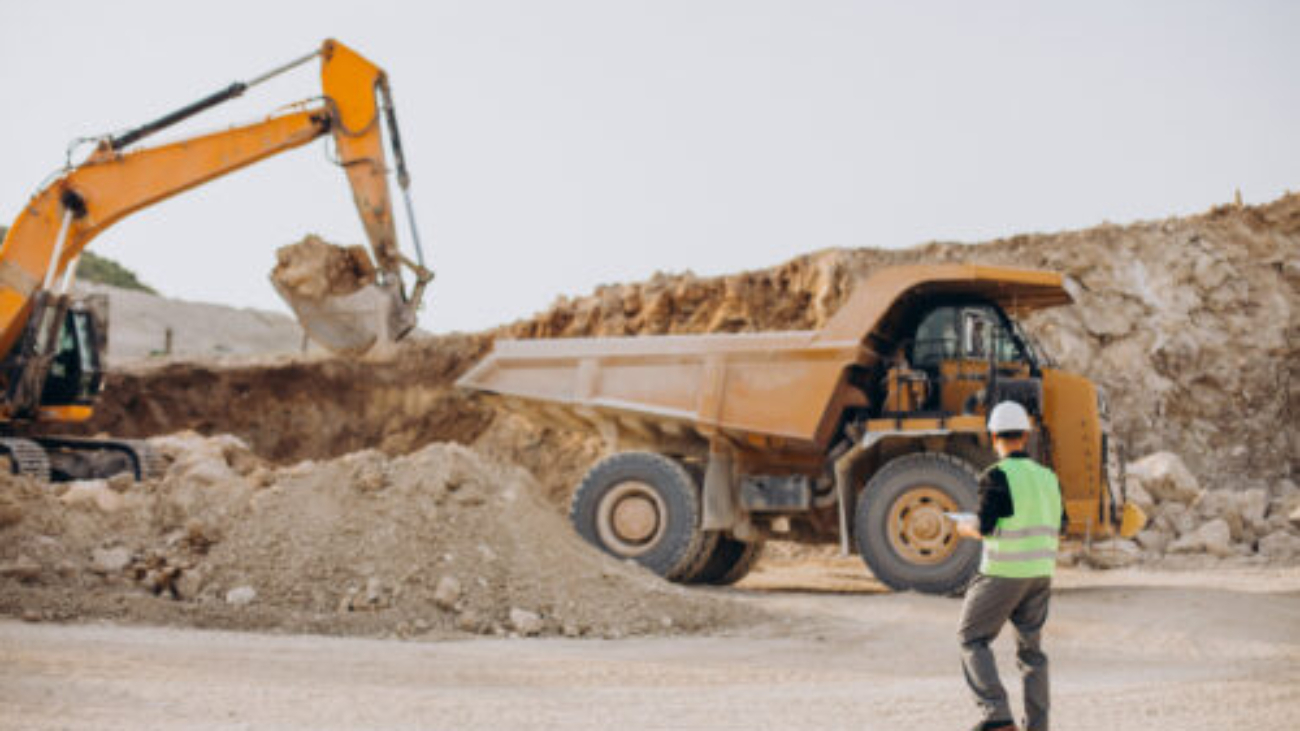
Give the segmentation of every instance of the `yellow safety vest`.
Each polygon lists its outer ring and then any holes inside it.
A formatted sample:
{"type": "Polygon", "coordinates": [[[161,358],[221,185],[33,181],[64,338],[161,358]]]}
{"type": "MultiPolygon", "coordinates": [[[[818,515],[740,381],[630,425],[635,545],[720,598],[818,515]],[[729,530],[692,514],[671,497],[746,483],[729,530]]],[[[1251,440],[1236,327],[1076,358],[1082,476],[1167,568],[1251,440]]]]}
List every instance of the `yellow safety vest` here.
{"type": "Polygon", "coordinates": [[[995,532],[983,540],[983,553],[980,570],[985,575],[1012,578],[1050,577],[1054,574],[1062,513],[1060,489],[1056,474],[1028,458],[1007,458],[997,464],[1007,479],[1013,508],[1013,515],[999,519],[995,532]]]}

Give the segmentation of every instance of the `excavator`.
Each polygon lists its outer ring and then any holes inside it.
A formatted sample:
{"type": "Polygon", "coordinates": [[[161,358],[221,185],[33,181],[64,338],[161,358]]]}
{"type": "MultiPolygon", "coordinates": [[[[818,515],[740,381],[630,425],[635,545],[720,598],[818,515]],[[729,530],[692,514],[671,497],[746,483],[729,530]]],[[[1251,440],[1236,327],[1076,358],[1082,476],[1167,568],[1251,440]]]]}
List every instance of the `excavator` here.
{"type": "Polygon", "coordinates": [[[79,255],[98,234],[128,215],[227,174],[329,135],[333,140],[336,162],[345,172],[374,257],[373,264],[362,246],[347,250],[366,276],[363,289],[337,298],[305,298],[277,285],[310,337],[335,352],[361,353],[379,342],[400,339],[413,330],[425,290],[434,275],[425,266],[409,194],[409,179],[387,74],[344,44],[331,39],[312,52],[246,82],[238,82],[142,126],[96,139],[93,150],[81,163],[68,165],[33,196],[4,234],[0,250],[0,455],[7,457],[13,472],[56,481],[99,478],[127,472],[142,480],[158,475],[162,465],[145,443],[136,440],[55,436],[58,425],[87,421],[103,385],[107,330],[107,303],[102,296],[75,297],[71,294],[79,255]],[[257,85],[319,58],[323,95],[288,106],[260,121],[152,147],[134,147],[140,140],[241,95],[257,85]],[[404,198],[417,261],[408,258],[399,250],[390,200],[384,126],[404,198]]]}

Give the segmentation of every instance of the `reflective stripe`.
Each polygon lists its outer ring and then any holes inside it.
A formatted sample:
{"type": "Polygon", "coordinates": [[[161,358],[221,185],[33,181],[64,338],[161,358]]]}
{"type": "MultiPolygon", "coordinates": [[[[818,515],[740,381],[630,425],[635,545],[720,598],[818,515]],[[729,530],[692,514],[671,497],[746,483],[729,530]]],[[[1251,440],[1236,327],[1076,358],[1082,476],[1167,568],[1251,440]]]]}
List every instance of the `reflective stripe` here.
{"type": "Polygon", "coordinates": [[[987,554],[989,561],[1004,562],[1025,562],[1049,559],[1054,560],[1056,556],[1056,551],[1050,550],[1041,550],[1020,552],[1012,551],[996,551],[990,550],[987,554]]]}
{"type": "Polygon", "coordinates": [[[1017,539],[1035,537],[1057,537],[1059,532],[1057,528],[1049,526],[1033,526],[1031,527],[1005,530],[1000,528],[995,534],[996,538],[1007,539],[1017,539]]]}

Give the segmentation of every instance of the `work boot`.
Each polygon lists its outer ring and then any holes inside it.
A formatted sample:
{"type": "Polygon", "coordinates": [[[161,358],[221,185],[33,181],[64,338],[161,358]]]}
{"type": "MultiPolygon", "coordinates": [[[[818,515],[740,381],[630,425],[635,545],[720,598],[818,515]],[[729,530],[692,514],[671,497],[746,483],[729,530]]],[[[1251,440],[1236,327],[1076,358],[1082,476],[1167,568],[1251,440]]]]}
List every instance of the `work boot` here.
{"type": "Polygon", "coordinates": [[[971,731],[1019,731],[1013,720],[994,720],[992,721],[985,721],[980,723],[973,727],[971,731]]]}

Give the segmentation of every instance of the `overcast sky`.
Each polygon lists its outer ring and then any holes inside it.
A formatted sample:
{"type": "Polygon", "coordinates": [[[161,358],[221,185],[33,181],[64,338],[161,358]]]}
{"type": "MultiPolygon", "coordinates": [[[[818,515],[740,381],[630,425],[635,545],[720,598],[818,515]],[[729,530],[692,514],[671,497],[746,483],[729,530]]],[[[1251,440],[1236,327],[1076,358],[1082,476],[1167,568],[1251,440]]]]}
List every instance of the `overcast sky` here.
{"type": "MultiPolygon", "coordinates": [[[[427,253],[438,275],[421,323],[429,330],[477,329],[530,314],[562,294],[584,294],[600,283],[640,280],[659,270],[715,274],[774,264],[825,247],[904,247],[931,240],[968,241],[1197,212],[1242,192],[1248,202],[1268,201],[1300,183],[1300,2],[850,2],[670,1],[258,2],[0,1],[0,75],[6,148],[0,159],[0,219],[10,222],[40,183],[61,166],[69,141],[136,125],[313,49],[325,37],[337,37],[389,71],[413,175],[413,195],[427,253]]],[[[320,143],[267,161],[132,216],[96,239],[91,249],[121,261],[170,296],[283,310],[267,280],[275,248],[313,231],[341,244],[364,241],[346,183],[320,143]]],[[[168,139],[256,119],[320,89],[315,65],[189,123],[168,139]]]]}

